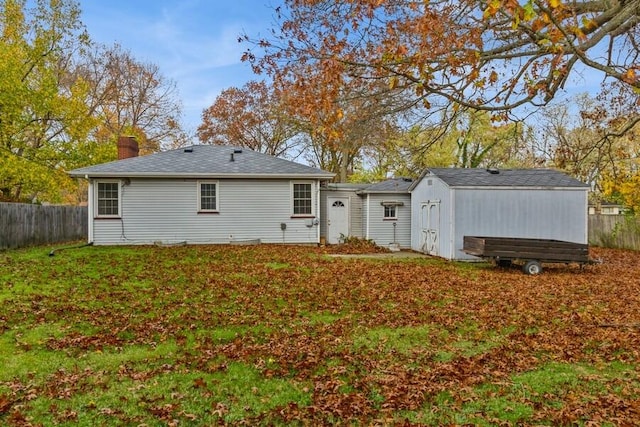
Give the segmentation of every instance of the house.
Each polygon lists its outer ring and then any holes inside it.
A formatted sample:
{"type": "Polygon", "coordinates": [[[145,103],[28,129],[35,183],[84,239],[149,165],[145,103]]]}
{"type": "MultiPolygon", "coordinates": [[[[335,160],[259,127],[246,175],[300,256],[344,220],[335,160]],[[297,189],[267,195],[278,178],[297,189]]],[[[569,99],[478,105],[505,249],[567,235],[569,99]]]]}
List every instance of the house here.
{"type": "Polygon", "coordinates": [[[589,215],[622,215],[626,212],[624,206],[616,203],[606,202],[601,202],[596,204],[590,204],[588,208],[589,215]]]}
{"type": "Polygon", "coordinates": [[[346,237],[364,238],[363,228],[363,199],[358,192],[372,184],[336,183],[327,183],[321,187],[320,214],[322,220],[320,223],[320,231],[321,239],[325,241],[329,244],[338,244],[346,237]]]}
{"type": "Polygon", "coordinates": [[[131,138],[119,138],[118,147],[120,160],[69,171],[71,176],[88,179],[89,241],[97,245],[172,243],[222,243],[252,241],[271,243],[317,244],[320,238],[319,215],[319,190],[322,182],[332,178],[333,174],[322,170],[246,149],[213,145],[198,145],[137,157],[137,143],[131,138]]]}
{"type": "Polygon", "coordinates": [[[586,244],[588,240],[588,228],[587,207],[589,186],[561,172],[548,169],[482,169],[428,168],[411,186],[411,249],[452,260],[475,259],[462,251],[464,236],[518,237],[560,240],[586,244]]]}
{"type": "Polygon", "coordinates": [[[321,224],[321,237],[325,237],[327,244],[337,244],[347,237],[353,237],[371,240],[380,246],[386,247],[393,244],[401,248],[410,249],[411,215],[409,187],[412,181],[406,178],[395,178],[372,184],[346,183],[329,183],[321,188],[321,224]]]}
{"type": "Polygon", "coordinates": [[[391,245],[407,249],[411,248],[411,196],[409,189],[413,180],[406,178],[395,178],[371,185],[358,192],[364,199],[363,217],[364,237],[375,242],[379,246],[387,246],[391,245]]]}

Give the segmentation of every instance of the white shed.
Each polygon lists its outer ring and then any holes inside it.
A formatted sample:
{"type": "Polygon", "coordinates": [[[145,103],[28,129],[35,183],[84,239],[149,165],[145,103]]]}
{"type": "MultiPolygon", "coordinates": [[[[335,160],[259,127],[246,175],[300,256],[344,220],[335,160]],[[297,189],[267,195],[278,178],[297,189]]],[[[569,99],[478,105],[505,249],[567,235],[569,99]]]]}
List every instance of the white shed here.
{"type": "Polygon", "coordinates": [[[468,235],[476,236],[551,239],[586,244],[588,240],[588,185],[561,172],[549,169],[488,169],[428,168],[411,187],[411,248],[415,250],[453,260],[478,259],[463,252],[463,236],[468,235]]]}

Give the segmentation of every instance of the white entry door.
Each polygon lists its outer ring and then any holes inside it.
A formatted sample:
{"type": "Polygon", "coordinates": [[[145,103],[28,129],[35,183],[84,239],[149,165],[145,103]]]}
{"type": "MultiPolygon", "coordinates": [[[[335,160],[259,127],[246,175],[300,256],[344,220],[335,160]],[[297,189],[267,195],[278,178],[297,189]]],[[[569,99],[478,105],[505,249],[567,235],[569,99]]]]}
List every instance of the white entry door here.
{"type": "Polygon", "coordinates": [[[440,212],[440,201],[429,201],[421,204],[421,247],[423,252],[432,255],[439,255],[439,234],[440,212]]]}
{"type": "Polygon", "coordinates": [[[349,236],[349,198],[328,197],[327,202],[327,243],[332,244],[336,244],[341,242],[341,238],[349,236]]]}

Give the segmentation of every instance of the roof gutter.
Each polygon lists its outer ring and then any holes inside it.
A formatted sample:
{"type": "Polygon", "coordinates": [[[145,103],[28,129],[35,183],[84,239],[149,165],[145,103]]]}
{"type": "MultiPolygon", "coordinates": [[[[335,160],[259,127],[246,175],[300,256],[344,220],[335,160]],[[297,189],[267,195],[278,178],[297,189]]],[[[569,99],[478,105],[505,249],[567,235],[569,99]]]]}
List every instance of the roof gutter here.
{"type": "Polygon", "coordinates": [[[101,172],[95,173],[73,172],[69,172],[70,176],[88,179],[99,178],[151,178],[162,179],[185,178],[205,178],[209,179],[220,178],[239,178],[284,179],[311,179],[328,180],[333,178],[335,174],[248,174],[226,173],[199,173],[177,174],[159,174],[154,172],[150,173],[130,172],[101,172]]]}
{"type": "Polygon", "coordinates": [[[520,186],[494,185],[493,186],[453,185],[448,185],[448,187],[452,189],[477,190],[488,190],[486,189],[495,190],[561,190],[587,190],[590,188],[587,186],[520,186]]]}

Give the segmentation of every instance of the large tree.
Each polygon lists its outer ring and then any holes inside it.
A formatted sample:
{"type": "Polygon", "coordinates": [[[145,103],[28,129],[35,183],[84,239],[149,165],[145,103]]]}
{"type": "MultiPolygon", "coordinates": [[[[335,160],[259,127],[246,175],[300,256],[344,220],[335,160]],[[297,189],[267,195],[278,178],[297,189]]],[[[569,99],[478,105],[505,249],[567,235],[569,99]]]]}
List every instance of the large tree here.
{"type": "Polygon", "coordinates": [[[115,142],[119,134],[131,134],[137,136],[143,152],[158,151],[163,145],[173,145],[182,135],[179,123],[181,112],[175,84],[165,79],[156,65],[139,62],[119,46],[97,47],[92,44],[80,20],[80,10],[76,0],[0,0],[0,199],[14,201],[73,201],[76,183],[66,175],[65,170],[85,165],[115,159],[115,142]]]}
{"type": "MultiPolygon", "coordinates": [[[[448,105],[488,110],[498,119],[526,104],[540,106],[551,101],[574,75],[582,73],[600,80],[611,81],[640,90],[638,55],[638,31],[640,0],[530,0],[526,2],[511,0],[436,0],[421,2],[410,0],[287,0],[280,28],[269,38],[257,40],[245,37],[252,45],[243,57],[252,63],[256,71],[269,73],[276,80],[288,80],[301,84],[311,81],[320,88],[331,88],[353,79],[385,81],[387,88],[404,92],[406,109],[421,105],[426,115],[448,105]]],[[[630,129],[640,116],[631,113],[614,133],[630,129]]],[[[330,89],[316,95],[331,99],[330,89]]],[[[637,94],[626,101],[637,103],[637,94]]]]}
{"type": "Polygon", "coordinates": [[[119,135],[126,134],[136,136],[143,154],[157,151],[164,147],[174,146],[176,141],[183,135],[180,123],[182,112],[182,107],[175,82],[165,77],[157,65],[139,61],[127,50],[118,45],[111,46],[97,46],[82,58],[76,72],[79,77],[88,82],[90,90],[86,102],[93,114],[100,122],[93,132],[92,137],[95,141],[113,144],[119,135]]]}
{"type": "Polygon", "coordinates": [[[598,99],[584,93],[571,98],[569,103],[555,103],[542,108],[535,117],[535,150],[540,159],[544,159],[546,165],[563,170],[589,184],[594,191],[593,195],[596,202],[601,196],[610,197],[619,190],[621,185],[632,181],[639,168],[640,144],[637,140],[638,129],[634,128],[627,130],[622,134],[616,134],[619,123],[626,122],[626,112],[612,107],[609,102],[604,104],[598,99]]]}
{"type": "Polygon", "coordinates": [[[298,121],[300,128],[309,139],[303,156],[310,164],[335,173],[337,182],[345,182],[362,159],[367,149],[381,144],[396,133],[395,117],[388,114],[388,106],[394,99],[386,93],[370,96],[376,83],[356,80],[347,80],[331,86],[319,86],[311,79],[302,85],[279,82],[285,88],[288,112],[298,121]]]}
{"type": "Polygon", "coordinates": [[[263,81],[251,81],[240,88],[231,87],[225,90],[214,100],[213,104],[204,110],[202,114],[202,122],[198,128],[197,135],[201,142],[209,144],[233,145],[245,147],[257,151],[280,157],[295,157],[295,149],[299,141],[296,137],[299,133],[299,129],[295,121],[287,113],[286,108],[272,86],[267,84],[263,81]]]}
{"type": "Polygon", "coordinates": [[[522,136],[523,130],[523,123],[513,123],[505,124],[492,122],[490,116],[486,111],[478,110],[468,110],[455,121],[451,129],[444,138],[444,141],[454,147],[455,159],[451,166],[467,168],[486,167],[508,167],[520,166],[525,162],[521,156],[526,150],[522,150],[523,140],[522,136]]]}
{"type": "Polygon", "coordinates": [[[0,3],[0,198],[14,201],[41,198],[56,200],[60,199],[60,187],[72,186],[64,171],[76,146],[84,141],[92,125],[84,100],[87,92],[87,84],[81,79],[68,79],[72,53],[88,43],[79,20],[79,10],[75,2],[64,0],[50,2],[42,0],[30,2],[28,10],[25,0],[6,0],[0,3]]]}
{"type": "Polygon", "coordinates": [[[392,137],[379,144],[374,144],[366,149],[366,162],[370,165],[372,173],[360,173],[365,177],[373,176],[378,180],[390,175],[397,176],[416,177],[427,167],[460,167],[464,168],[477,167],[523,167],[532,165],[524,134],[524,125],[520,123],[501,124],[491,122],[489,112],[474,110],[459,110],[454,117],[442,121],[450,123],[450,127],[443,127],[440,123],[422,127],[414,126],[405,131],[398,132],[392,137]]]}

